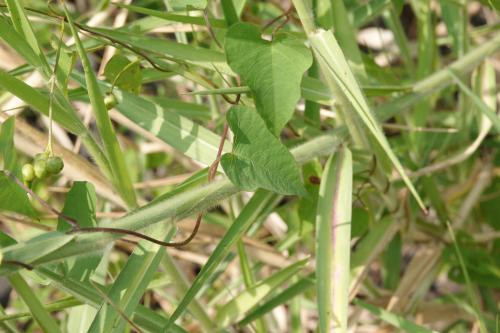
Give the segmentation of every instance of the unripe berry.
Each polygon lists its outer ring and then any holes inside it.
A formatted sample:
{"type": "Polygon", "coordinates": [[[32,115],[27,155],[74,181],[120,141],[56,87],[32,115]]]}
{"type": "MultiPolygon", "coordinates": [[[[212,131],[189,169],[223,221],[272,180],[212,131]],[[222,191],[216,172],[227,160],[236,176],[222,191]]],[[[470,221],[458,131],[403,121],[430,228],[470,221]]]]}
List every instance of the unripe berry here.
{"type": "Polygon", "coordinates": [[[41,159],[45,160],[49,157],[49,153],[45,151],[44,152],[36,154],[34,158],[34,161],[41,160],[41,159]]]}
{"type": "Polygon", "coordinates": [[[118,103],[117,99],[116,98],[112,93],[107,93],[104,99],[104,102],[107,110],[109,110],[116,106],[118,103]]]}
{"type": "Polygon", "coordinates": [[[22,173],[23,179],[25,182],[29,182],[33,181],[35,177],[35,173],[34,168],[32,164],[26,163],[28,164],[24,164],[22,168],[22,173]]]}
{"type": "Polygon", "coordinates": [[[47,172],[50,174],[55,175],[60,173],[64,166],[63,160],[59,157],[58,156],[54,156],[47,159],[47,172]]]}
{"type": "Polygon", "coordinates": [[[39,159],[34,161],[34,170],[36,177],[40,179],[45,177],[47,174],[47,163],[46,159],[39,159]]]}

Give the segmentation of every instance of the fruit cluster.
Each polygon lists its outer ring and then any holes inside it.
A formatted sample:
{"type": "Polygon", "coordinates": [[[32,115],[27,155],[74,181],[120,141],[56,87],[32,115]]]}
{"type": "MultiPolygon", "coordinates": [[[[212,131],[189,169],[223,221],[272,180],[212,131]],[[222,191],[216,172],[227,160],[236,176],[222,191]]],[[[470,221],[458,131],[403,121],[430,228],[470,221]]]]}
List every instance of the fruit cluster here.
{"type": "Polygon", "coordinates": [[[53,156],[46,151],[42,153],[36,154],[33,163],[34,164],[28,163],[22,166],[22,172],[23,180],[28,183],[32,181],[36,178],[41,179],[51,175],[55,175],[59,174],[62,170],[64,166],[63,160],[57,156],[53,156]]]}

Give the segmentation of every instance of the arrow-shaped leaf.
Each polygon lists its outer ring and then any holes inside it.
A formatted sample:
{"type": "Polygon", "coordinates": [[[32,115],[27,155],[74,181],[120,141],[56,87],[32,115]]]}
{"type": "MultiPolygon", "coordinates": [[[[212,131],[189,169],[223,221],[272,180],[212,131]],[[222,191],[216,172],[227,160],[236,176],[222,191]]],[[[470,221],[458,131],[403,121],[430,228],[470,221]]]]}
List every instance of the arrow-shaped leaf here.
{"type": "Polygon", "coordinates": [[[222,156],[221,164],[226,174],[233,183],[244,190],[251,191],[261,188],[281,194],[300,195],[305,192],[300,176],[300,171],[292,155],[284,145],[267,130],[264,122],[252,108],[240,106],[230,108],[227,114],[227,120],[234,135],[233,151],[222,156]]]}
{"type": "Polygon", "coordinates": [[[244,81],[254,93],[256,108],[271,132],[277,136],[293,114],[295,106],[301,95],[301,82],[303,74],[312,64],[312,58],[311,53],[300,40],[285,34],[278,34],[270,41],[262,39],[260,29],[256,26],[246,23],[237,23],[230,28],[226,36],[225,48],[228,64],[244,81]]]}

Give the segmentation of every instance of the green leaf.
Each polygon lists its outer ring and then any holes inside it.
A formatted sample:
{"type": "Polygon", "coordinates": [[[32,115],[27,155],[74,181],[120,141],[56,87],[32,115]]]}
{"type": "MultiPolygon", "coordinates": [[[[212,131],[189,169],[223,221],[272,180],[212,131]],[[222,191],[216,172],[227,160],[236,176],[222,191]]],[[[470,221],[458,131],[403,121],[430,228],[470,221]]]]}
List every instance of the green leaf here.
{"type": "Polygon", "coordinates": [[[220,241],[207,261],[198,274],[172,315],[169,321],[161,332],[169,332],[168,330],[178,318],[182,315],[190,303],[211,278],[212,275],[229,252],[231,248],[243,235],[250,226],[267,206],[269,202],[273,201],[276,197],[276,195],[262,190],[258,190],[243,209],[220,241]]]}
{"type": "Polygon", "coordinates": [[[13,172],[16,166],[16,151],[14,148],[14,143],[15,121],[15,117],[9,117],[0,127],[0,155],[3,159],[3,169],[13,172]]]}
{"type": "Polygon", "coordinates": [[[356,298],[355,304],[367,310],[384,321],[405,332],[414,333],[437,333],[436,331],[428,329],[413,323],[407,319],[385,310],[364,302],[356,298]]]}
{"type": "MultiPolygon", "coordinates": [[[[60,275],[44,267],[38,268],[37,272],[51,280],[52,285],[57,288],[72,295],[76,298],[96,309],[100,307],[102,303],[102,297],[93,286],[88,283],[73,280],[60,275]]],[[[162,326],[167,319],[161,315],[142,305],[139,305],[134,314],[133,320],[141,327],[151,332],[159,332],[162,326]]],[[[176,325],[172,325],[171,332],[180,333],[187,333],[183,329],[176,325]]]]}
{"type": "Polygon", "coordinates": [[[463,54],[466,49],[467,45],[467,24],[468,24],[466,15],[463,15],[467,12],[464,9],[466,3],[452,1],[446,0],[441,0],[439,1],[441,8],[442,18],[452,39],[453,43],[453,49],[455,54],[459,56],[463,54]]]}
{"type": "MultiPolygon", "coordinates": [[[[0,70],[0,87],[8,91],[28,104],[36,110],[48,116],[49,102],[49,98],[17,78],[2,70],[0,70]]],[[[53,103],[53,119],[59,123],[75,135],[86,135],[86,129],[82,122],[76,117],[74,113],[67,112],[57,103],[53,103]]]]}
{"type": "MultiPolygon", "coordinates": [[[[187,118],[169,112],[156,103],[136,95],[115,88],[114,93],[119,103],[116,107],[123,115],[141,127],[192,159],[208,166],[213,162],[216,156],[220,140],[219,136],[202,126],[201,126],[187,118]]],[[[73,78],[85,87],[82,75],[73,74],[73,78]]],[[[224,152],[230,151],[231,147],[230,143],[226,141],[224,145],[224,152]]],[[[105,89],[106,86],[102,83],[100,88],[105,89]]],[[[167,101],[162,101],[161,105],[167,103],[167,101]]],[[[175,107],[175,103],[171,106],[175,107]]]]}
{"type": "Polygon", "coordinates": [[[317,283],[317,297],[320,326],[320,332],[329,332],[332,318],[334,321],[334,327],[345,333],[347,329],[349,294],[351,223],[352,191],[352,159],[350,151],[343,147],[339,152],[328,159],[323,174],[319,194],[316,223],[317,227],[316,233],[317,245],[316,269],[317,283]]]}
{"type": "MultiPolygon", "coordinates": [[[[63,214],[76,220],[80,227],[94,227],[97,225],[96,214],[96,195],[94,187],[91,183],[85,182],[75,182],[67,195],[64,207],[62,211],[63,214]]],[[[79,280],[88,280],[99,263],[102,255],[93,253],[85,256],[69,258],[66,262],[66,276],[79,280]]],[[[57,230],[63,232],[70,229],[70,225],[59,217],[57,230]]]]}
{"type": "Polygon", "coordinates": [[[1,38],[30,64],[41,71],[41,73],[45,73],[44,70],[47,71],[46,65],[31,47],[29,43],[25,40],[21,34],[15,30],[13,26],[4,18],[0,17],[0,38],[1,38]]]}
{"type": "Polygon", "coordinates": [[[87,54],[79,37],[78,33],[68,12],[66,7],[64,7],[65,12],[71,32],[75,41],[76,47],[81,60],[85,75],[89,97],[95,117],[97,126],[103,141],[106,154],[108,158],[112,173],[114,186],[119,190],[120,194],[129,207],[134,207],[137,205],[135,192],[132,186],[132,183],[126,167],[123,155],[121,150],[112,124],[105,106],[103,97],[98,85],[96,77],[91,65],[87,54]]]}
{"type": "Polygon", "coordinates": [[[93,32],[110,37],[120,42],[125,43],[145,51],[149,54],[154,53],[162,56],[166,56],[178,59],[182,62],[188,62],[213,70],[215,66],[225,74],[229,69],[225,63],[224,53],[206,48],[191,46],[193,45],[179,43],[163,38],[157,38],[146,36],[129,31],[121,30],[115,30],[100,28],[84,27],[93,32]]]}
{"type": "MultiPolygon", "coordinates": [[[[41,66],[44,70],[48,70],[48,63],[45,56],[42,51],[38,43],[38,40],[36,35],[24,10],[23,6],[22,1],[16,0],[7,0],[6,3],[8,8],[11,15],[11,19],[14,26],[18,33],[24,37],[23,39],[28,43],[34,53],[39,57],[41,66]]],[[[47,71],[45,74],[49,73],[47,71]]]]}
{"type": "Polygon", "coordinates": [[[204,9],[207,5],[207,0],[170,0],[169,3],[173,8],[175,10],[198,9],[204,9]]]}
{"type": "Polygon", "coordinates": [[[241,318],[245,313],[257,304],[276,288],[299,272],[307,262],[309,259],[304,259],[293,264],[281,270],[244,291],[222,307],[218,312],[216,318],[217,325],[220,327],[225,327],[241,318]]]}
{"type": "Polygon", "coordinates": [[[462,92],[466,94],[476,106],[491,122],[497,132],[500,133],[500,118],[497,116],[496,111],[489,106],[466,85],[452,70],[449,70],[449,75],[451,76],[462,92]]]}
{"type": "Polygon", "coordinates": [[[300,98],[301,92],[301,82],[303,74],[312,65],[312,56],[301,40],[285,34],[277,34],[271,42],[261,38],[261,33],[259,27],[246,23],[236,23],[226,33],[225,49],[229,66],[237,73],[250,88],[254,94],[256,107],[259,113],[264,120],[266,125],[272,133],[278,136],[284,126],[292,117],[296,104],[300,98]]]}
{"type": "MultiPolygon", "coordinates": [[[[120,3],[118,2],[114,2],[113,5],[121,8],[125,8],[132,12],[134,12],[154,17],[173,22],[185,23],[188,24],[205,26],[206,22],[203,17],[192,16],[186,15],[181,15],[169,12],[160,11],[142,7],[120,3]]],[[[209,18],[209,22],[212,28],[225,28],[226,26],[225,21],[220,19],[209,18]]],[[[182,9],[185,10],[185,8],[182,9]]]]}
{"type": "Polygon", "coordinates": [[[237,13],[236,12],[233,0],[221,0],[221,4],[224,15],[228,26],[231,26],[239,21],[239,18],[237,13]]]}
{"type": "MultiPolygon", "coordinates": [[[[157,270],[159,263],[165,252],[165,247],[146,241],[140,241],[121,272],[112,285],[107,295],[114,305],[120,309],[125,316],[129,317],[133,314],[154,274],[157,270]]],[[[124,332],[125,321],[114,307],[104,300],[101,308],[91,325],[88,331],[92,333],[103,332],[124,332]]],[[[158,224],[151,228],[148,234],[152,237],[168,241],[173,235],[172,225],[158,224]]]]}
{"type": "Polygon", "coordinates": [[[320,65],[323,69],[324,75],[328,75],[328,81],[335,84],[348,102],[351,104],[354,110],[373,137],[378,145],[382,148],[386,156],[390,160],[422,210],[426,211],[425,205],[407,175],[403,167],[391,148],[388,141],[370,108],[366,99],[352,72],[342,51],[331,31],[319,30],[309,36],[309,40],[320,65]]]}
{"type": "Polygon", "coordinates": [[[304,277],[299,280],[292,285],[288,287],[271,299],[263,304],[259,306],[254,309],[237,324],[240,326],[244,326],[261,317],[275,308],[280,305],[285,303],[290,300],[296,296],[301,294],[310,289],[315,285],[315,280],[311,277],[304,277]]]}
{"type": "Polygon", "coordinates": [[[0,192],[0,211],[4,210],[19,213],[31,217],[36,217],[37,215],[30,202],[28,198],[27,194],[19,185],[4,172],[0,170],[0,189],[2,189],[0,192]]]}
{"type": "MultiPolygon", "coordinates": [[[[75,236],[71,235],[63,234],[59,232],[53,232],[49,233],[45,233],[35,237],[25,242],[20,243],[7,247],[17,252],[15,260],[29,264],[34,264],[39,260],[57,250],[62,248],[73,240],[75,236]]],[[[11,259],[10,255],[4,253],[7,248],[3,251],[5,259],[11,259]]]]}
{"type": "Polygon", "coordinates": [[[49,333],[55,333],[60,332],[59,327],[55,321],[43,306],[35,293],[19,273],[14,273],[8,277],[9,282],[12,287],[16,290],[17,294],[21,297],[28,307],[32,315],[35,320],[40,326],[44,332],[49,333]]]}
{"type": "Polygon", "coordinates": [[[113,56],[106,65],[104,72],[104,74],[108,82],[113,83],[118,87],[126,91],[132,92],[138,94],[141,86],[142,78],[142,74],[139,62],[133,62],[123,55],[118,54],[113,56]]]}
{"type": "Polygon", "coordinates": [[[234,135],[233,152],[222,156],[221,164],[226,174],[233,183],[244,190],[251,191],[261,188],[283,194],[294,195],[303,195],[305,191],[300,176],[300,171],[291,153],[267,129],[263,121],[253,109],[241,106],[231,107],[227,114],[227,120],[234,135]]]}

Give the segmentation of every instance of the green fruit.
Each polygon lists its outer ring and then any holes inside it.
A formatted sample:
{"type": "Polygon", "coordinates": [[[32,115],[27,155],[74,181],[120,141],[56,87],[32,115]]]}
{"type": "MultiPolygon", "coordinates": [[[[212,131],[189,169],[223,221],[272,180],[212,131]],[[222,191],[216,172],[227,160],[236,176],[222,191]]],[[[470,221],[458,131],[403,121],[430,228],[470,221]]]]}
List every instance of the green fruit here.
{"type": "Polygon", "coordinates": [[[29,182],[33,181],[35,177],[35,173],[34,168],[32,164],[26,163],[28,164],[24,164],[22,168],[22,172],[23,180],[27,182],[29,182]]]}
{"type": "Polygon", "coordinates": [[[116,106],[118,103],[117,99],[116,98],[112,93],[107,93],[104,99],[104,102],[107,110],[109,110],[116,106]]]}
{"type": "Polygon", "coordinates": [[[34,158],[34,161],[41,160],[45,160],[49,157],[49,153],[45,151],[44,152],[36,154],[34,158]]]}
{"type": "Polygon", "coordinates": [[[34,171],[37,178],[44,178],[47,174],[47,161],[44,159],[39,159],[34,161],[34,171]]]}
{"type": "Polygon", "coordinates": [[[63,160],[59,157],[58,156],[54,156],[47,159],[47,172],[50,174],[55,175],[60,173],[64,166],[63,160]]]}

